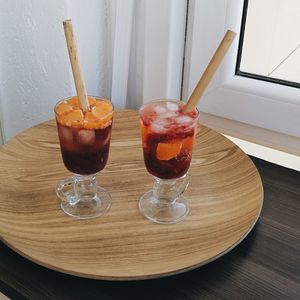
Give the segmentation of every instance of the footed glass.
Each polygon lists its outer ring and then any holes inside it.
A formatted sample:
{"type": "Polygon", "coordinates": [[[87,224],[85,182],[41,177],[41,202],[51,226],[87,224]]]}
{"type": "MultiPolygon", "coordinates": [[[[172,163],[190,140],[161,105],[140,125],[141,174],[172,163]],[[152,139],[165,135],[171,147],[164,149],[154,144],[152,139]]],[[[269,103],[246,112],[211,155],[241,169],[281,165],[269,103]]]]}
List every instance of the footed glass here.
{"type": "Polygon", "coordinates": [[[99,184],[97,180],[97,173],[101,171],[105,166],[107,162],[109,152],[111,132],[113,116],[113,107],[110,101],[100,98],[89,96],[90,111],[86,112],[81,111],[78,104],[77,97],[68,98],[57,103],[55,107],[55,113],[62,158],[65,166],[69,171],[73,173],[72,177],[63,180],[58,183],[56,188],[56,192],[61,201],[61,208],[66,214],[79,219],[90,219],[101,215],[108,211],[111,205],[111,198],[109,193],[103,188],[99,184]]]}
{"type": "Polygon", "coordinates": [[[139,202],[139,210],[144,216],[154,222],[167,224],[179,222],[185,218],[189,212],[189,208],[187,200],[182,195],[189,183],[188,171],[192,156],[192,150],[196,134],[199,114],[197,109],[190,113],[184,114],[182,110],[184,103],[178,100],[154,100],[142,106],[139,111],[142,137],[144,161],[148,172],[154,176],[154,184],[152,189],[142,196],[139,202]]]}

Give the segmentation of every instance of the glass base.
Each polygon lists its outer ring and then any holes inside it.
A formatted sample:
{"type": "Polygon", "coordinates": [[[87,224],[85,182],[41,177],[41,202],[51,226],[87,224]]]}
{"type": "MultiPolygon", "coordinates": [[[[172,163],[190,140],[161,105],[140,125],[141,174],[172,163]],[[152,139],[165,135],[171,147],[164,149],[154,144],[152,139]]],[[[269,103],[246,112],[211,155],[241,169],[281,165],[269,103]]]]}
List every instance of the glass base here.
{"type": "Polygon", "coordinates": [[[78,219],[89,219],[94,218],[100,216],[104,214],[108,211],[111,206],[112,201],[109,193],[103,188],[99,186],[95,187],[95,192],[91,193],[84,191],[77,190],[77,196],[75,193],[73,183],[73,179],[68,179],[70,180],[65,180],[59,183],[56,189],[57,194],[61,200],[61,207],[64,212],[68,215],[74,217],[78,219]]]}
{"type": "Polygon", "coordinates": [[[155,198],[152,190],[142,196],[139,201],[139,210],[145,217],[154,222],[162,224],[171,224],[176,223],[181,221],[188,215],[189,211],[188,202],[183,196],[179,196],[173,203],[165,204],[167,203],[162,203],[155,198]]]}

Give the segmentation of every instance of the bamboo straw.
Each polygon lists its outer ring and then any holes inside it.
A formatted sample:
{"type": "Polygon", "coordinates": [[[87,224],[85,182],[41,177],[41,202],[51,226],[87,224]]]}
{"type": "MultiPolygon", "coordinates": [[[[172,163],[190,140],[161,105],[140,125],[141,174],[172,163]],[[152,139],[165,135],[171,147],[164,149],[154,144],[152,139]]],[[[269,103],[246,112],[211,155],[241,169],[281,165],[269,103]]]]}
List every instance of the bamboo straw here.
{"type": "Polygon", "coordinates": [[[203,74],[192,93],[185,106],[182,112],[187,113],[193,111],[196,107],[200,99],[212,78],[222,61],[224,57],[232,43],[236,34],[232,31],[228,30],[222,40],[210,61],[203,74]]]}
{"type": "Polygon", "coordinates": [[[83,112],[85,112],[89,111],[89,104],[86,89],[84,80],[80,65],[76,42],[73,30],[73,27],[72,20],[64,20],[63,23],[64,29],[67,45],[69,56],[70,61],[71,65],[78,98],[80,107],[83,112]]]}

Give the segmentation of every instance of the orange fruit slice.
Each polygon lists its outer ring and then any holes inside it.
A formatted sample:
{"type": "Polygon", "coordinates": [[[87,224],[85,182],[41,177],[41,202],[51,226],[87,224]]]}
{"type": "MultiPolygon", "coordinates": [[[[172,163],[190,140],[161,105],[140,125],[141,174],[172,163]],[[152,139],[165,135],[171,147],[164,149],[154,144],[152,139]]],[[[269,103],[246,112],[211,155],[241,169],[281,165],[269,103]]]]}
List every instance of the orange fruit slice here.
{"type": "MultiPolygon", "coordinates": [[[[79,108],[79,106],[78,97],[76,96],[73,97],[67,100],[67,103],[75,108],[79,108]]],[[[96,99],[94,97],[88,96],[89,106],[90,104],[90,106],[95,104],[96,103],[96,99]]]]}
{"type": "Polygon", "coordinates": [[[79,108],[79,105],[78,101],[77,96],[75,96],[67,100],[67,103],[75,108],[79,108]]]}
{"type": "Polygon", "coordinates": [[[156,155],[157,159],[162,160],[169,160],[175,157],[180,153],[182,145],[182,143],[178,141],[172,141],[174,142],[166,143],[158,143],[158,145],[156,151],[156,155]]]}
{"type": "Polygon", "coordinates": [[[86,112],[84,116],[84,120],[83,125],[84,123],[84,128],[89,129],[96,129],[100,127],[100,125],[98,123],[98,118],[91,112],[86,112]]]}
{"type": "Polygon", "coordinates": [[[92,112],[86,112],[84,115],[84,121],[89,122],[97,122],[98,118],[98,117],[93,114],[92,112]]]}
{"type": "Polygon", "coordinates": [[[77,100],[77,96],[76,96],[62,102],[58,105],[56,109],[58,122],[63,125],[70,126],[78,128],[95,129],[102,128],[108,126],[111,122],[112,118],[112,114],[113,108],[111,103],[106,101],[98,101],[93,97],[88,97],[90,107],[90,111],[83,113],[81,109],[79,108],[79,104],[77,100]]]}
{"type": "Polygon", "coordinates": [[[96,116],[100,118],[105,116],[112,111],[112,106],[109,102],[101,101],[97,101],[94,105],[96,106],[92,107],[92,111],[96,116]]]}
{"type": "Polygon", "coordinates": [[[71,106],[68,104],[64,102],[60,103],[56,108],[56,112],[58,115],[62,115],[72,110],[72,106],[71,106]]]}
{"type": "Polygon", "coordinates": [[[79,109],[71,111],[65,115],[65,119],[66,119],[70,121],[83,121],[84,117],[83,112],[79,109]]]}
{"type": "Polygon", "coordinates": [[[75,127],[82,127],[84,118],[83,112],[79,109],[75,110],[73,110],[67,113],[62,116],[61,117],[64,123],[64,125],[75,127]]]}
{"type": "Polygon", "coordinates": [[[110,114],[110,110],[104,111],[98,106],[96,106],[92,108],[92,114],[101,121],[102,121],[102,123],[107,121],[111,119],[111,115],[113,114],[110,114]]]}
{"type": "Polygon", "coordinates": [[[97,101],[96,106],[92,107],[92,109],[91,111],[93,115],[97,117],[98,121],[98,124],[102,127],[106,126],[111,121],[112,117],[112,106],[110,103],[106,102],[98,102],[97,101]]]}
{"type": "Polygon", "coordinates": [[[94,97],[90,97],[89,95],[88,99],[89,103],[90,106],[95,105],[97,101],[96,100],[94,97]]]}

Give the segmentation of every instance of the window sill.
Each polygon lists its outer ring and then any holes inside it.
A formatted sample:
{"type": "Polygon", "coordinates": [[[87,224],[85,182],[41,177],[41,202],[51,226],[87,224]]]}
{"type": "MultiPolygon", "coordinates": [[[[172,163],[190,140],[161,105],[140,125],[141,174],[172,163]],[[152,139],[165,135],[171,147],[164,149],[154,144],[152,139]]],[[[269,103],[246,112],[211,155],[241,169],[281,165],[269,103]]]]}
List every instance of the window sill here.
{"type": "Polygon", "coordinates": [[[200,122],[204,125],[213,129],[221,133],[238,145],[243,151],[252,156],[292,169],[300,171],[300,160],[299,156],[300,152],[300,139],[296,137],[269,130],[228,119],[214,115],[202,112],[200,118],[200,122]]]}

